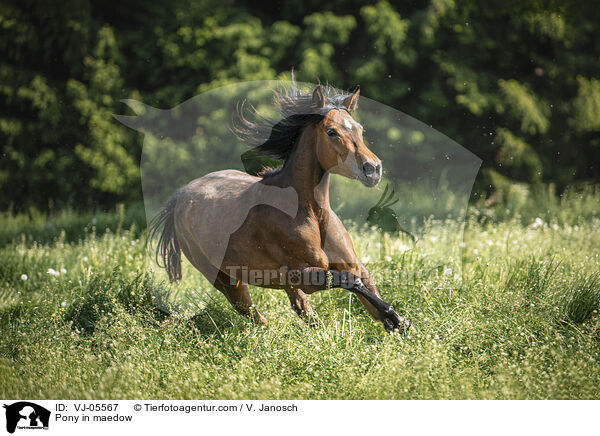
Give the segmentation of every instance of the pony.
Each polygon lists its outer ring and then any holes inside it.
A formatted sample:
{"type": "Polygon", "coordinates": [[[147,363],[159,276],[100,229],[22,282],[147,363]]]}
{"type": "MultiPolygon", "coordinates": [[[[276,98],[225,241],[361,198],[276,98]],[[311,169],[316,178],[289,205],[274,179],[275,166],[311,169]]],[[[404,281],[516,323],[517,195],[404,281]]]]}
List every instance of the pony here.
{"type": "Polygon", "coordinates": [[[408,332],[411,323],[397,314],[392,306],[384,301],[368,271],[358,260],[350,236],[329,202],[330,177],[334,174],[356,180],[368,187],[376,187],[382,178],[382,161],[364,144],[363,127],[352,116],[358,105],[360,86],[352,92],[339,91],[330,86],[318,85],[311,92],[298,89],[292,82],[292,88],[275,92],[274,101],[281,115],[280,120],[268,118],[252,108],[252,119],[246,116],[243,103],[238,109],[238,118],[233,127],[235,134],[252,146],[254,152],[284,163],[277,168],[267,169],[256,175],[230,169],[213,172],[192,181],[175,192],[151,224],[150,236],[159,235],[156,255],[159,265],[165,268],[171,281],[181,280],[182,253],[222,293],[239,313],[262,325],[268,323],[252,302],[248,285],[285,290],[292,307],[299,316],[311,323],[316,316],[306,295],[338,286],[356,294],[366,309],[388,331],[408,332]]]}

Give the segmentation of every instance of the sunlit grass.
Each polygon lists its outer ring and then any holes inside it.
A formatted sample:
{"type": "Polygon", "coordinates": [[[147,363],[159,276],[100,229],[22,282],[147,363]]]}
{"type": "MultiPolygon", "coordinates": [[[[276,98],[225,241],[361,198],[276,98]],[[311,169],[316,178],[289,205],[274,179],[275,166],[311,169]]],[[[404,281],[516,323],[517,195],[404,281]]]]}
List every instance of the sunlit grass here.
{"type": "Polygon", "coordinates": [[[353,227],[352,234],[359,256],[367,261],[385,299],[412,321],[414,328],[406,339],[388,333],[365,313],[355,296],[338,289],[310,296],[320,321],[316,328],[307,327],[293,312],[283,291],[252,289],[253,299],[270,324],[266,328],[255,326],[235,313],[220,293],[213,288],[186,262],[183,282],[170,286],[163,271],[153,268],[140,235],[140,220],[118,212],[95,217],[65,214],[53,234],[36,219],[28,220],[20,229],[18,220],[7,216],[0,257],[0,396],[7,398],[336,398],[349,399],[372,398],[420,399],[439,398],[600,398],[600,323],[598,313],[600,297],[600,221],[596,218],[555,220],[545,215],[540,220],[524,222],[517,218],[504,221],[471,218],[467,223],[462,243],[457,237],[459,228],[451,223],[431,222],[415,247],[400,238],[391,238],[386,252],[381,249],[381,236],[372,230],[353,227]]]}

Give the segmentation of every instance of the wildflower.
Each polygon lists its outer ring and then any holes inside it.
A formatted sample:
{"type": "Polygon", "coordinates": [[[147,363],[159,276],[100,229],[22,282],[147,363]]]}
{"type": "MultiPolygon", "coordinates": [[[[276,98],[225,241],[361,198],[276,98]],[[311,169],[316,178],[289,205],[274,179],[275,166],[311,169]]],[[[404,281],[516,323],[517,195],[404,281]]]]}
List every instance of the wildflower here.
{"type": "Polygon", "coordinates": [[[541,218],[537,217],[532,224],[532,228],[537,228],[543,226],[544,224],[543,220],[541,218]]]}
{"type": "Polygon", "coordinates": [[[473,252],[476,256],[479,252],[479,250],[478,249],[474,249],[473,252]]]}
{"type": "Polygon", "coordinates": [[[64,267],[60,269],[60,273],[65,274],[67,273],[67,271],[64,267]]]}
{"type": "Polygon", "coordinates": [[[457,273],[455,273],[453,277],[455,279],[453,280],[458,280],[460,279],[460,275],[457,273]]]}
{"type": "Polygon", "coordinates": [[[389,256],[385,256],[385,260],[389,262],[393,259],[389,256]]]}
{"type": "Polygon", "coordinates": [[[84,256],[82,260],[85,262],[87,262],[88,261],[88,257],[86,256],[84,256]]]}
{"type": "Polygon", "coordinates": [[[60,273],[56,271],[52,268],[49,268],[47,272],[47,274],[49,274],[55,276],[59,276],[60,274],[60,273]]]}
{"type": "Polygon", "coordinates": [[[21,280],[26,281],[28,278],[29,277],[25,274],[22,274],[20,277],[21,280]]]}
{"type": "Polygon", "coordinates": [[[466,247],[466,243],[464,242],[460,242],[459,245],[461,248],[465,248],[466,247]]]}
{"type": "Polygon", "coordinates": [[[450,268],[446,268],[445,270],[444,268],[443,274],[444,276],[448,276],[452,274],[452,269],[450,268]]]}
{"type": "Polygon", "coordinates": [[[370,257],[368,256],[364,256],[363,258],[362,256],[361,262],[364,263],[368,263],[370,259],[370,257]]]}
{"type": "Polygon", "coordinates": [[[66,300],[65,302],[64,300],[61,304],[61,307],[64,308],[67,306],[66,300]]]}

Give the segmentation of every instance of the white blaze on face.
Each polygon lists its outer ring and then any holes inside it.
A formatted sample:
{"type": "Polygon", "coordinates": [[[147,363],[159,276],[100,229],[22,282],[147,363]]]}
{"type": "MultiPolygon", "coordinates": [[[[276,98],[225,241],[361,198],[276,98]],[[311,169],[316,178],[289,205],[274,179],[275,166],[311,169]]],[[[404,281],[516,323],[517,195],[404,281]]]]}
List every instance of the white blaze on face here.
{"type": "Polygon", "coordinates": [[[350,118],[344,118],[341,124],[346,130],[351,131],[355,131],[360,132],[361,128],[360,124],[355,121],[354,119],[350,118]]]}

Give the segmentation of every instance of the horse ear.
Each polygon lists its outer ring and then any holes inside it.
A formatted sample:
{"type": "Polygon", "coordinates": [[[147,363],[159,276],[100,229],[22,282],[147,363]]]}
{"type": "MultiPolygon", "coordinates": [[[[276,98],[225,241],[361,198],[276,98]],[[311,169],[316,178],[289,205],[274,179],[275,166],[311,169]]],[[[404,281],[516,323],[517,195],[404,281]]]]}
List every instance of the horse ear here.
{"type": "Polygon", "coordinates": [[[359,95],[360,93],[360,87],[358,84],[357,86],[352,94],[344,100],[343,104],[345,105],[349,112],[353,111],[357,108],[359,95]]]}
{"type": "Polygon", "coordinates": [[[321,85],[317,85],[314,90],[312,96],[312,105],[317,108],[323,108],[325,105],[325,99],[321,85]]]}

